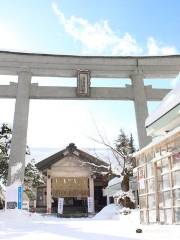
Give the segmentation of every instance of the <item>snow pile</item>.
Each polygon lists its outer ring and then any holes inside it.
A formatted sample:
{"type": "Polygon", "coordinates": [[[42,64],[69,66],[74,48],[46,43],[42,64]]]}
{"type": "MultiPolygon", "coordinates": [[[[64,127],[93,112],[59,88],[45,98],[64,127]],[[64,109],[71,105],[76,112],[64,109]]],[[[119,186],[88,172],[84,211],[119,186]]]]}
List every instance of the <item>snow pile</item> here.
{"type": "Polygon", "coordinates": [[[150,125],[162,116],[179,104],[180,104],[180,75],[178,75],[177,80],[177,86],[172,90],[164,97],[162,101],[157,108],[155,112],[154,112],[146,119],[146,123],[145,124],[147,128],[150,125]]]}
{"type": "Polygon", "coordinates": [[[96,215],[93,219],[117,219],[120,214],[120,212],[122,209],[121,207],[115,204],[109,204],[109,205],[105,207],[98,213],[96,215]]]}

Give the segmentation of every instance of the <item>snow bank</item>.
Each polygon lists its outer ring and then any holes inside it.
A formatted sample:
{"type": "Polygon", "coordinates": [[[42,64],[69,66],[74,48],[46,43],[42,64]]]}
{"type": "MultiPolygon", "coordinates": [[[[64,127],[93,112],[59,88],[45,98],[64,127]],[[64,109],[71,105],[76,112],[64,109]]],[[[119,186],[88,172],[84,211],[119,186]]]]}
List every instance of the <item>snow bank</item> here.
{"type": "Polygon", "coordinates": [[[96,215],[93,219],[117,219],[120,214],[120,210],[122,209],[121,207],[116,205],[117,204],[109,204],[109,205],[105,207],[98,213],[96,215]]]}

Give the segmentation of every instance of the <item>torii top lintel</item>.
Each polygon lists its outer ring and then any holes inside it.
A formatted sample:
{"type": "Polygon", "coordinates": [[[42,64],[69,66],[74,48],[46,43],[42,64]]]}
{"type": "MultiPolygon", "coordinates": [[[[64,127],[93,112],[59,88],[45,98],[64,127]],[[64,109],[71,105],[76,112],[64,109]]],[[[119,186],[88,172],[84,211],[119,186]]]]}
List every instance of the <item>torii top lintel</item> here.
{"type": "Polygon", "coordinates": [[[142,72],[145,78],[168,78],[175,77],[179,73],[180,69],[180,55],[162,56],[86,56],[64,55],[47,54],[14,52],[6,51],[0,51],[0,74],[9,75],[16,75],[22,71],[28,71],[32,73],[32,76],[40,76],[63,77],[76,77],[77,69],[88,70],[91,72],[91,77],[98,78],[129,78],[133,73],[138,71],[142,72]]]}

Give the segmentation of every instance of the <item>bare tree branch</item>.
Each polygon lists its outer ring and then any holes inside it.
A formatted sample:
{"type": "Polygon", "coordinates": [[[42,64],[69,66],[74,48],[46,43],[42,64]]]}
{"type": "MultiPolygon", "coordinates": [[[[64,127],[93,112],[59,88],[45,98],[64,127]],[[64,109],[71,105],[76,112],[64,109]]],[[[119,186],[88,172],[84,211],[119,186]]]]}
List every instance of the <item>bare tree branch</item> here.
{"type": "Polygon", "coordinates": [[[122,173],[123,172],[125,165],[125,156],[123,154],[119,152],[115,149],[109,144],[104,141],[104,139],[101,141],[91,137],[88,137],[95,142],[99,143],[107,147],[111,150],[112,153],[119,165],[122,169],[122,173]],[[121,160],[123,160],[123,164],[122,166],[121,160]]]}

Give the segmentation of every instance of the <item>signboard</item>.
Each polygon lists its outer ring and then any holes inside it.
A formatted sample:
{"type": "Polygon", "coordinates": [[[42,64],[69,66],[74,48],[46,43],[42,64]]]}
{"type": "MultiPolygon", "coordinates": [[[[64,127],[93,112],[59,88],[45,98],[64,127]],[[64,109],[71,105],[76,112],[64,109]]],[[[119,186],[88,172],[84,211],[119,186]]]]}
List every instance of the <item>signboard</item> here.
{"type": "Polygon", "coordinates": [[[94,201],[93,197],[88,197],[87,201],[88,199],[88,213],[93,213],[94,211],[94,201]]]}
{"type": "Polygon", "coordinates": [[[77,96],[82,96],[86,97],[90,96],[90,72],[87,70],[78,70],[77,75],[77,96]]]}
{"type": "Polygon", "coordinates": [[[17,202],[15,201],[16,202],[10,201],[6,203],[6,209],[16,209],[17,207],[17,202]]]}
{"type": "Polygon", "coordinates": [[[58,214],[63,214],[63,210],[64,198],[58,198],[58,214]]]}
{"type": "Polygon", "coordinates": [[[19,208],[17,209],[22,209],[22,196],[23,190],[22,186],[15,184],[11,185],[6,187],[5,202],[5,208],[8,209],[14,209],[19,208]]]}

